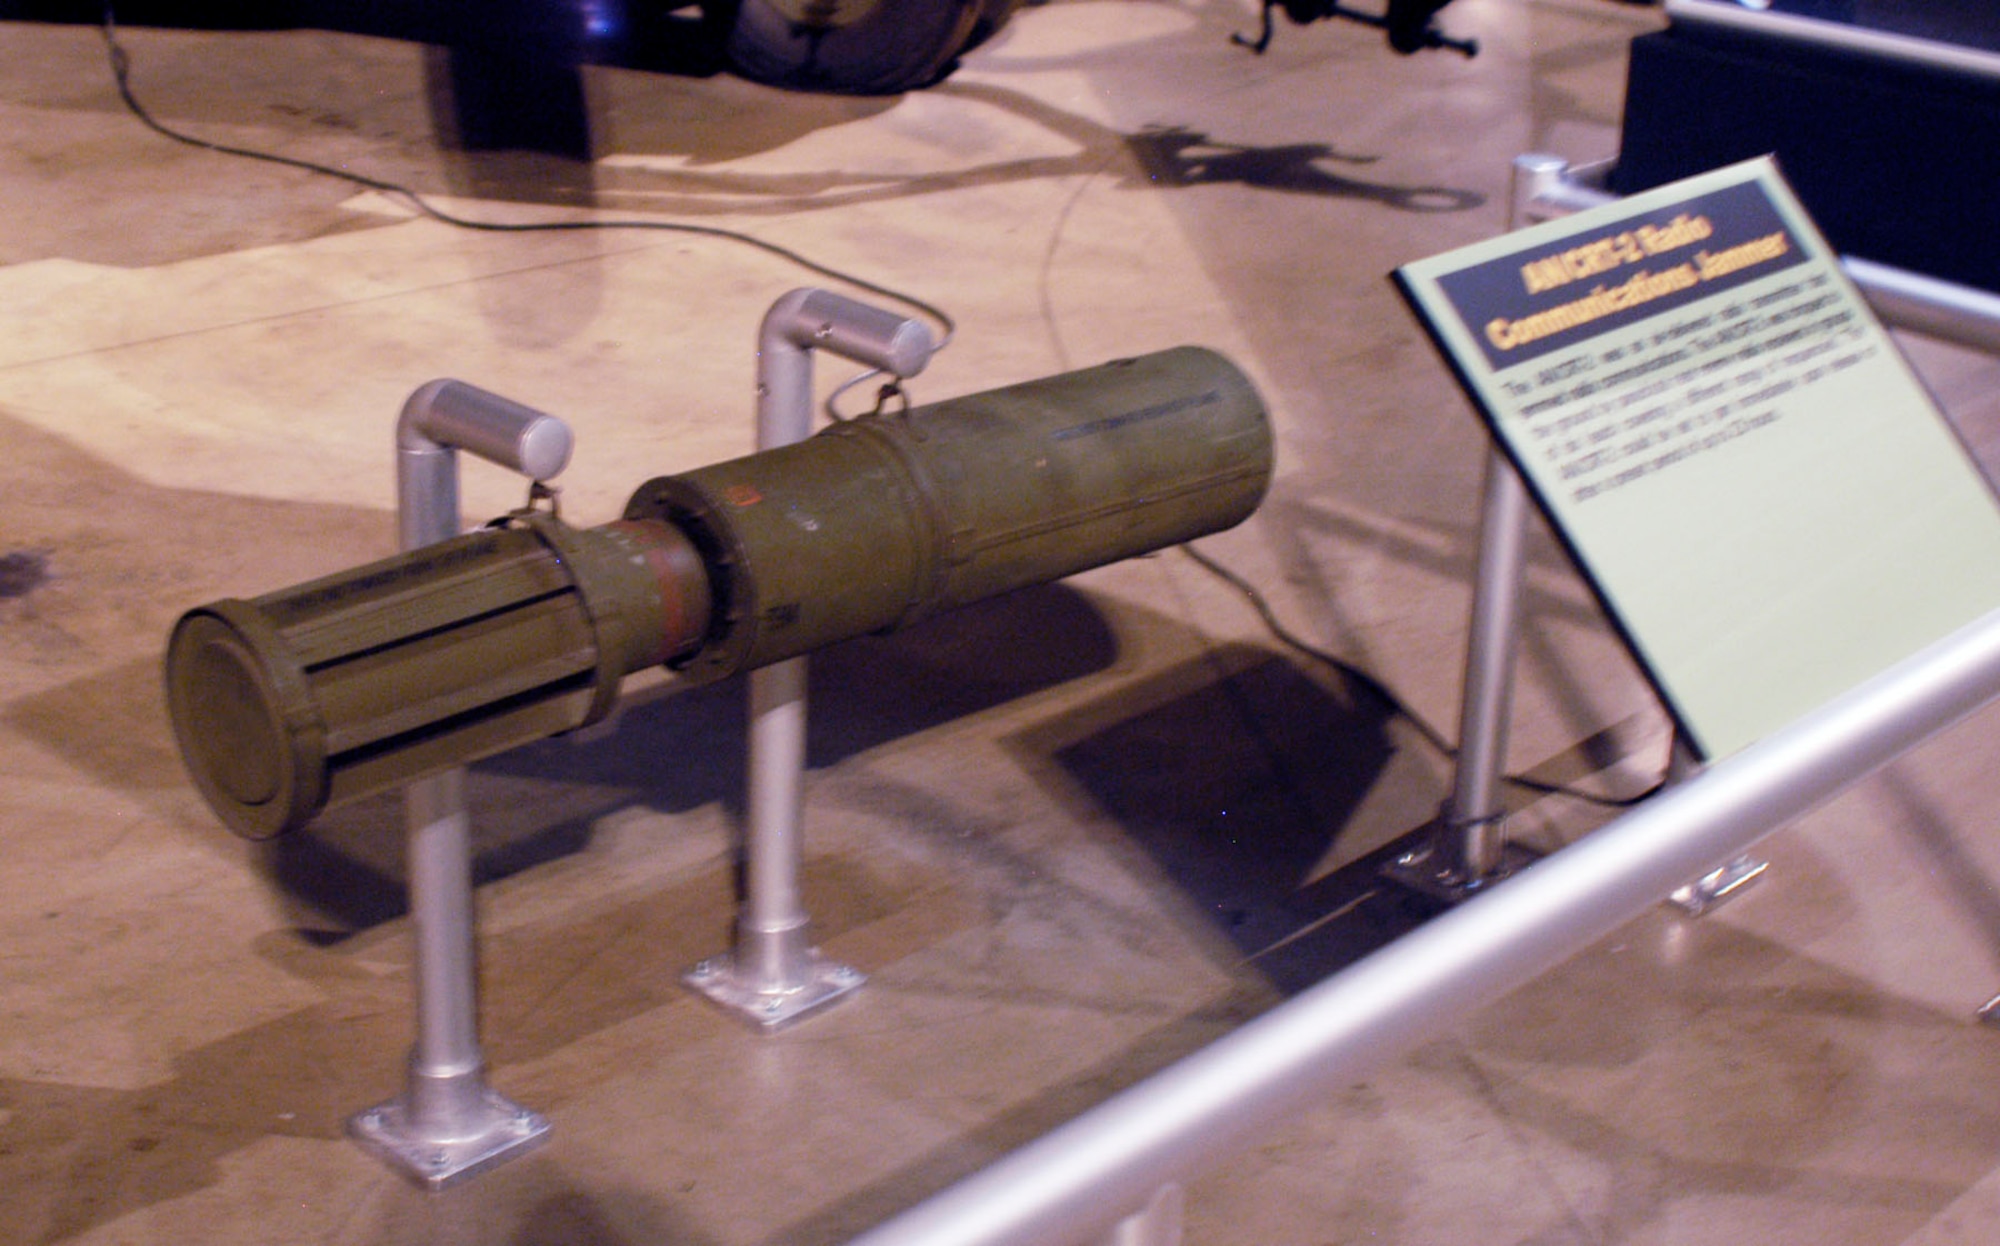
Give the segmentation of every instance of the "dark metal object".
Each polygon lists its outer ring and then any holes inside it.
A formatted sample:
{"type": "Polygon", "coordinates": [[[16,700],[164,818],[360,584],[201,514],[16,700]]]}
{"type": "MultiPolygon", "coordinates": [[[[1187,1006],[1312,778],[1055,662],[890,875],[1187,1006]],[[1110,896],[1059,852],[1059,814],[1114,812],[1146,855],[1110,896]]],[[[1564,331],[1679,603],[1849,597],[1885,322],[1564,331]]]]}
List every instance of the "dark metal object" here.
{"type": "Polygon", "coordinates": [[[1273,9],[1281,9],[1294,24],[1305,25],[1320,20],[1338,18],[1384,30],[1390,47],[1404,56],[1431,49],[1453,50],[1469,58],[1478,54],[1477,40],[1450,37],[1437,28],[1433,19],[1452,0],[1390,0],[1381,15],[1349,8],[1339,0],[1264,0],[1260,16],[1260,30],[1254,39],[1232,34],[1232,41],[1261,55],[1268,47],[1274,35],[1273,9]]]}
{"type": "Polygon", "coordinates": [[[1987,293],[2000,293],[2000,233],[1985,227],[2000,169],[2000,26],[1987,0],[1914,0],[1856,5],[1778,3],[1766,12],[1707,0],[1673,0],[1666,8],[1669,26],[1632,40],[1621,143],[1610,189],[1627,195],[1771,152],[1829,242],[1849,261],[1856,258],[1987,293]]]}

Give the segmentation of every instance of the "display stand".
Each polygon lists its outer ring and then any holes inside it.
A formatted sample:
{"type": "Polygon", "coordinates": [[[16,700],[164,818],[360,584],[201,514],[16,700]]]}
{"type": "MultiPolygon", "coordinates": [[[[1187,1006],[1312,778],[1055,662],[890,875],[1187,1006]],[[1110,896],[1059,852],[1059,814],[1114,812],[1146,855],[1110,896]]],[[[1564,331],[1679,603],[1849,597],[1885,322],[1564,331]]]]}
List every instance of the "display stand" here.
{"type": "MultiPolygon", "coordinates": [[[[399,1098],[354,1115],[347,1125],[355,1140],[419,1184],[437,1190],[527,1151],[547,1137],[548,1121],[486,1086],[477,1028],[470,846],[462,767],[410,783],[405,789],[410,912],[414,936],[415,1034],[405,1091],[399,1098]]],[[[405,551],[457,536],[461,525],[456,452],[462,449],[541,483],[566,467],[574,439],[563,421],[459,382],[442,379],[418,389],[405,404],[397,429],[399,539],[405,551]]]]}
{"type": "MultiPolygon", "coordinates": [[[[1500,787],[1504,773],[1518,642],[1530,498],[1515,468],[1496,443],[1487,460],[1460,718],[1460,741],[1451,793],[1420,843],[1394,858],[1383,870],[1387,879],[1444,904],[1460,902],[1537,859],[1532,851],[1507,839],[1500,787]]],[[[1576,172],[1560,157],[1526,153],[1513,161],[1508,220],[1509,230],[1617,201],[1598,184],[1605,167],[1576,172]]],[[[1694,914],[1707,910],[1764,872],[1764,862],[1745,861],[1722,868],[1676,892],[1674,902],[1694,914]]],[[[1673,780],[1684,779],[1700,767],[1692,753],[1677,739],[1673,780]]]]}
{"type": "MultiPolygon", "coordinates": [[[[1506,718],[1518,615],[1518,593],[1520,589],[1520,543],[1526,510],[1522,482],[1514,464],[1497,443],[1488,476],[1480,545],[1480,562],[1466,672],[1462,737],[1455,787],[1427,841],[1390,865],[1390,877],[1445,900],[1457,900],[1505,876],[1523,859],[1506,844],[1502,822],[1504,811],[1498,800],[1498,781],[1506,737],[1506,718]]],[[[1964,288],[1848,259],[1839,265],[1881,318],[1991,351],[1999,300],[1964,288]]],[[[1516,403],[1532,388],[1546,384],[1546,375],[1529,387],[1516,369],[1503,391],[1496,387],[1496,376],[1469,352],[1483,352],[1491,366],[1499,366],[1510,345],[1483,341],[1493,331],[1489,326],[1475,338],[1458,338],[1462,379],[1477,373],[1490,396],[1481,405],[1510,409],[1510,452],[1516,456],[1527,453],[1531,441],[1537,454],[1545,450],[1553,463],[1558,442],[1533,442],[1553,432],[1546,415],[1533,417],[1543,423],[1530,429],[1523,416],[1552,404],[1565,404],[1566,426],[1582,425],[1582,432],[1598,431],[1598,436],[1616,436],[1616,427],[1594,412],[1605,410],[1602,400],[1574,400],[1575,394],[1587,394],[1599,387],[1590,385],[1563,393],[1561,388],[1537,388],[1532,407],[1516,403]]],[[[1512,221],[1517,227],[1591,208],[1602,208],[1621,201],[1601,189],[1608,166],[1595,166],[1589,170],[1571,170],[1567,163],[1549,156],[1522,156],[1516,163],[1512,221]]],[[[1591,284],[1585,281],[1557,296],[1573,300],[1569,307],[1551,314],[1582,316],[1587,323],[1601,320],[1613,330],[1600,330],[1594,323],[1588,330],[1611,346],[1602,353],[1602,362],[1614,371],[1632,367],[1644,343],[1632,341],[1633,359],[1611,364],[1624,354],[1624,343],[1615,335],[1618,324],[1631,321],[1629,315],[1609,309],[1619,305],[1606,296],[1606,286],[1618,286],[1630,272],[1637,272],[1631,286],[1656,280],[1629,234],[1617,234],[1630,253],[1627,270],[1618,270],[1621,260],[1596,256],[1615,278],[1592,278],[1595,290],[1581,302],[1574,302],[1591,284]]],[[[1990,494],[1974,485],[1980,501],[1969,497],[1966,481],[1975,476],[1968,461],[1953,465],[1954,450],[1939,445],[1951,437],[1941,429],[1912,426],[1910,459],[1921,480],[1934,480],[1959,500],[1957,512],[1969,532],[1985,533],[1990,519],[1990,494]]],[[[1850,316],[1838,313],[1838,282],[1826,274],[1824,260],[1816,260],[1821,268],[1791,268],[1804,274],[1804,285],[1787,286],[1765,298],[1758,306],[1792,297],[1791,303],[1777,308],[1785,314],[1812,314],[1813,306],[1836,306],[1833,322],[1847,322],[1834,336],[1863,343],[1856,353],[1819,356],[1840,367],[1881,353],[1868,345],[1868,330],[1850,316]],[[1798,288],[1827,292],[1808,306],[1789,292],[1798,288]]],[[[1558,482],[1552,465],[1537,466],[1546,478],[1540,487],[1545,494],[1557,494],[1575,523],[1583,503],[1601,490],[1607,494],[1662,462],[1677,462],[1700,451],[1699,445],[1649,465],[1645,456],[1626,460],[1636,469],[1616,477],[1577,457],[1574,439],[1561,451],[1571,457],[1563,463],[1565,483],[1572,473],[1585,479],[1578,491],[1558,482]],[[1601,484],[1590,484],[1590,471],[1597,473],[1601,484]]],[[[1773,322],[1769,315],[1749,314],[1741,330],[1756,330],[1745,349],[1721,354],[1677,353],[1699,364],[1707,357],[1719,361],[1710,368],[1741,358],[1748,361],[1715,376],[1719,383],[1745,368],[1767,370],[1788,388],[1813,385],[1825,368],[1790,367],[1790,361],[1802,357],[1789,347],[1763,359],[1758,354],[1764,347],[1764,327],[1773,322]],[[1790,370],[1780,373],[1780,357],[1790,370]]],[[[1732,861],[1675,893],[1673,901],[1690,912],[1702,912],[1737,891],[1764,871],[1763,863],[1747,858],[1732,861]]],[[[1714,686],[1714,665],[1700,673],[1708,682],[1696,700],[1699,710],[1733,748],[1747,738],[1748,709],[1740,704],[1724,709],[1714,686]]],[[[1684,254],[1653,263],[1654,271],[1680,257],[1689,283],[1698,286],[1705,280],[1720,280],[1725,286],[1742,279],[1728,271],[1712,273],[1708,253],[1671,238],[1658,238],[1660,254],[1680,249],[1684,254]],[[1687,256],[1700,260],[1699,272],[1687,256]]],[[[1724,444],[1743,433],[1741,413],[1757,402],[1764,402],[1764,393],[1718,384],[1715,390],[1731,397],[1718,409],[1730,422],[1724,444]],[[1730,415],[1735,396],[1744,398],[1730,415]]],[[[1571,279],[1563,272],[1533,267],[1543,261],[1523,253],[1519,279],[1528,281],[1528,294],[1534,294],[1544,275],[1554,287],[1571,279]]],[[[1978,600],[1960,593],[1963,599],[1926,606],[1937,618],[1926,618],[1926,626],[1939,626],[1978,607],[1978,600]]],[[[1684,736],[1676,736],[1676,755],[1670,770],[1670,782],[1685,777],[1696,763],[1684,736]]],[[[1599,361],[1595,351],[1568,349],[1545,357],[1552,362],[1570,362],[1588,369],[1599,361]]],[[[1889,447],[1893,455],[1902,453],[1902,441],[1880,442],[1881,433],[1859,430],[1850,434],[1857,444],[1889,447]]],[[[1874,364],[1878,381],[1893,401],[1904,398],[1885,364],[1874,364]]],[[[1692,664],[1686,660],[1686,629],[1671,640],[1680,646],[1680,667],[1665,681],[1670,684],[1688,673],[1692,664]]],[[[1637,643],[1634,650],[1656,683],[1662,685],[1662,678],[1637,643]]],[[[1459,283],[1461,292],[1470,292],[1471,268],[1445,278],[1459,283]]],[[[1641,303],[1655,295],[1619,286],[1616,297],[1639,293],[1641,303]]],[[[1982,566],[1985,556],[1961,552],[1970,566],[1982,566]]],[[[1604,549],[1624,540],[1628,549],[1635,545],[1627,534],[1616,534],[1604,549]]],[[[1770,340],[1799,341],[1802,330],[1771,337],[1770,340]]],[[[1760,412],[1760,423],[1749,427],[1757,428],[1779,417],[1773,412],[1760,412]]],[[[1557,252],[1565,261],[1583,259],[1582,252],[1557,252]]],[[[1564,539],[1576,553],[1576,537],[1563,529],[1564,539]]],[[[1620,617],[1620,623],[1630,643],[1634,630],[1620,617]]],[[[1930,557],[1930,550],[1924,550],[1926,565],[1947,566],[1930,557]]],[[[1660,337],[1652,339],[1653,359],[1660,355],[1660,337]]],[[[1606,448],[1611,459],[1619,455],[1614,441],[1606,448]]],[[[1518,304],[1526,315],[1530,306],[1548,306],[1548,299],[1540,304],[1518,304]]],[[[1943,582],[1953,582],[1961,576],[1933,576],[1943,582]]],[[[1769,234],[1782,249],[1784,234],[1769,234]]],[[[1495,294],[1504,294],[1503,286],[1485,286],[1495,294]]],[[[1855,416],[1846,416],[1849,428],[1858,428],[1855,416]]],[[[1683,722],[1684,706],[1676,706],[1676,717],[1683,722]]],[[[1632,428],[1636,422],[1626,417],[1621,428],[1632,428]]],[[[1739,314],[1733,303],[1723,314],[1739,314]]],[[[1487,298],[1491,294],[1468,294],[1472,299],[1487,298]]],[[[1786,258],[1780,268],[1801,261],[1786,258]]],[[[1510,273],[1516,267],[1510,259],[1504,266],[1510,273]]],[[[1669,626],[1682,626],[1682,620],[1668,620],[1669,626]]],[[[1823,338],[1805,336],[1809,345],[1823,338]]],[[[1705,229],[1709,222],[1704,215],[1698,221],[1705,229]]],[[[1785,692],[1805,695],[1796,688],[1786,688],[1785,692]]],[[[1664,618],[1653,603],[1654,618],[1664,618]]],[[[1987,536],[1971,536],[1975,545],[1987,536]]],[[[1810,234],[1810,223],[1797,225],[1810,234]]],[[[1605,589],[1592,578],[1602,597],[1605,589]]],[[[1620,415],[1637,408],[1620,407],[1620,415]]],[[[1923,590],[1931,596],[1939,596],[1937,590],[1923,590]]],[[[1738,341],[1738,333],[1723,340],[1738,341]]],[[[1593,516],[1604,516],[1604,510],[1596,510],[1593,516]]],[[[1521,298],[1517,291],[1507,298],[1521,298]]],[[[1660,548],[1660,542],[1652,542],[1652,548],[1660,548]]],[[[1439,294],[1429,294],[1435,303],[1439,294]]],[[[1583,338],[1586,344],[1598,338],[1583,338]]],[[[1625,585],[1630,593],[1630,575],[1625,585]]],[[[1879,655],[1865,660],[1882,660],[1879,655]]],[[[1919,580],[1910,580],[1913,589],[1919,580]]],[[[1535,356],[1540,346],[1528,354],[1535,356]]],[[[1973,593],[1984,591],[1984,584],[1973,593]]]]}
{"type": "MultiPolygon", "coordinates": [[[[812,945],[799,882],[802,867],[803,775],[806,762],[807,659],[798,656],[751,672],[743,899],[731,951],[699,962],[685,976],[686,984],[764,1031],[786,1026],[856,990],[866,980],[858,970],[823,958],[812,945]]],[[[768,450],[805,440],[813,430],[813,350],[822,349],[899,379],[918,374],[936,348],[923,324],[822,290],[801,289],[782,297],[766,314],[759,333],[757,381],[757,449],[768,450]]]]}

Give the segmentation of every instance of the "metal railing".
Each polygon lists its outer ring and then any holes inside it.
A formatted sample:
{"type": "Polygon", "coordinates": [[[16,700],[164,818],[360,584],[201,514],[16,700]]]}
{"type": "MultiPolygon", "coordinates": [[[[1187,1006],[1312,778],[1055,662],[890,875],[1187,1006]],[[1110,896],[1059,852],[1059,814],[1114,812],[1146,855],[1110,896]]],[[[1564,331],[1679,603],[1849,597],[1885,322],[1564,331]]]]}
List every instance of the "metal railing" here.
{"type": "Polygon", "coordinates": [[[1315,1096],[1331,1093],[1588,946],[1718,860],[1727,858],[2000,695],[2000,612],[1995,612],[1533,866],[936,1196],[853,1240],[851,1246],[1057,1246],[1094,1240],[1168,1183],[1220,1158],[1252,1132],[1287,1118],[1315,1096]]]}

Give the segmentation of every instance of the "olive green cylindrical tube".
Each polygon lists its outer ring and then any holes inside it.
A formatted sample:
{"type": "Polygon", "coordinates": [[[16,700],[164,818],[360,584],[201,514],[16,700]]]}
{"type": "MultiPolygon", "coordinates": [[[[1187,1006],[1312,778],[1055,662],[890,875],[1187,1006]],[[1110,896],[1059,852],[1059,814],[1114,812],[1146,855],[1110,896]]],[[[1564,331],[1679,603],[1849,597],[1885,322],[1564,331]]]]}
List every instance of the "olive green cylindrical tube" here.
{"type": "Polygon", "coordinates": [[[223,600],[187,613],[174,628],[165,664],[169,707],[181,752],[200,791],[227,826],[253,839],[299,827],[322,808],[592,722],[608,710],[623,674],[682,655],[707,629],[707,577],[698,557],[676,530],[659,524],[623,523],[579,531],[537,512],[504,527],[477,532],[253,600],[223,600]]]}
{"type": "Polygon", "coordinates": [[[661,662],[695,679],[717,678],[1219,530],[1247,518],[1262,498],[1272,473],[1272,438],[1260,403],[1245,377],[1218,354],[1183,348],[911,410],[846,421],[804,442],[645,484],[618,522],[583,531],[533,511],[491,528],[253,600],[223,600],[188,612],[173,631],[165,664],[169,704],[182,757],[208,803],[233,831],[258,839],[296,828],[324,808],[589,723],[609,710],[622,676],[661,662]]]}
{"type": "Polygon", "coordinates": [[[782,660],[854,636],[896,627],[956,606],[1219,531],[1245,519],[1262,500],[1272,473],[1272,437],[1262,404],[1246,377],[1225,358],[1204,348],[1184,347],[914,409],[844,422],[794,445],[647,483],[630,500],[627,517],[665,520],[685,530],[711,564],[717,603],[708,642],[678,666],[692,677],[716,677],[782,660]]]}

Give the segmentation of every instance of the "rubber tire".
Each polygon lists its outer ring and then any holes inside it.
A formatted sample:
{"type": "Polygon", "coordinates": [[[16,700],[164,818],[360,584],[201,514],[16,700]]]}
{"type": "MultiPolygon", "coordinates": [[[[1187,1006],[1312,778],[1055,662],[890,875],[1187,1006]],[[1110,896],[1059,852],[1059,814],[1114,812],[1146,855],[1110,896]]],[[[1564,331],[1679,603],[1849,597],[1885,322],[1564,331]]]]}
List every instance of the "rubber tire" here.
{"type": "Polygon", "coordinates": [[[853,94],[889,94],[926,87],[946,75],[991,8],[990,0],[881,0],[857,21],[844,26],[804,27],[792,21],[768,0],[729,0],[709,15],[721,27],[725,58],[735,72],[754,81],[787,88],[853,94]]]}
{"type": "MultiPolygon", "coordinates": [[[[1007,22],[1015,12],[1029,4],[1031,0],[983,0],[971,32],[960,51],[960,55],[977,48],[994,36],[1007,22]]],[[[1046,3],[1046,0],[1033,0],[1034,3],[1046,3]]]]}

